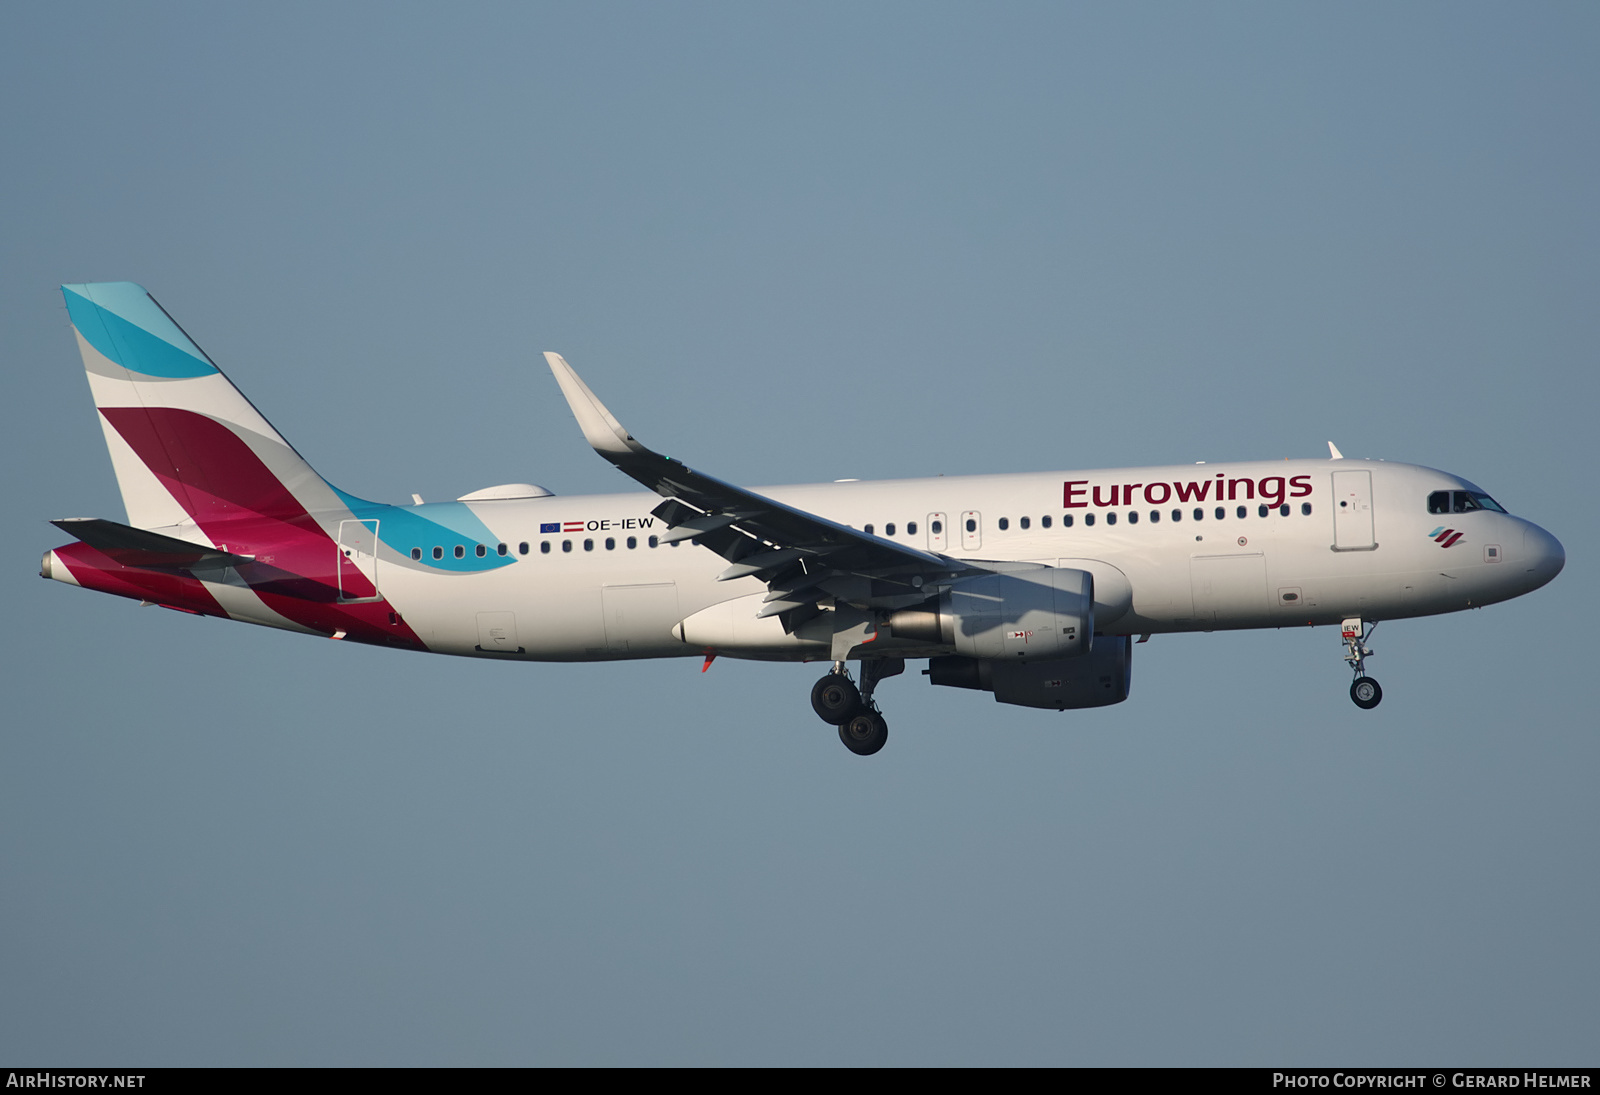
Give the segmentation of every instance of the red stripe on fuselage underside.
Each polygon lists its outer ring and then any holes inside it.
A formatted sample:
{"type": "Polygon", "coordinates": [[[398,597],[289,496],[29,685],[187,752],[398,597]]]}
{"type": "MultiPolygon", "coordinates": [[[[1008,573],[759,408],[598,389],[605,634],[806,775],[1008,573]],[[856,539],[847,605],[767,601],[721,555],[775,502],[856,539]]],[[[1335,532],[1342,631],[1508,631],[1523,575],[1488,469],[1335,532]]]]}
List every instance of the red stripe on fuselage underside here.
{"type": "Polygon", "coordinates": [[[227,619],[227,614],[200,582],[187,572],[153,570],[124,566],[106,554],[84,543],[75,543],[55,549],[55,555],[68,569],[79,585],[96,591],[143,600],[227,619]]]}
{"type": "MultiPolygon", "coordinates": [[[[256,562],[239,566],[236,571],[270,609],[301,625],[331,634],[342,630],[352,640],[426,650],[419,637],[402,621],[390,624],[391,606],[383,600],[357,604],[341,603],[338,546],[248,445],[227,426],[199,413],[175,408],[101,408],[104,416],[213,542],[237,553],[257,556],[256,562]]],[[[377,591],[360,571],[352,566],[343,569],[344,597],[376,597],[377,591]]]]}

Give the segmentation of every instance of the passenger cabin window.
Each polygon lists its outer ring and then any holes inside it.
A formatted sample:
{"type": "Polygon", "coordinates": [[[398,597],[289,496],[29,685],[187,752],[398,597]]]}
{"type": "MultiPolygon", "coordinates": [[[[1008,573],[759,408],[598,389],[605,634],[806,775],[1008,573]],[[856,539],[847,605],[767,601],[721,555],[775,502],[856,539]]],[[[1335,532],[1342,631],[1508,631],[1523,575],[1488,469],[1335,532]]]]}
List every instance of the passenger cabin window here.
{"type": "MultiPolygon", "coordinates": [[[[911,536],[915,536],[917,532],[917,523],[914,521],[907,523],[907,534],[911,536]]],[[[935,522],[936,526],[939,523],[935,522]]],[[[938,531],[936,527],[935,532],[938,531]]]]}
{"type": "Polygon", "coordinates": [[[1247,508],[1241,505],[1236,508],[1236,513],[1238,518],[1242,519],[1247,516],[1247,508]]]}
{"type": "Polygon", "coordinates": [[[637,548],[637,537],[629,536],[626,541],[626,545],[628,549],[632,550],[637,548]]]}
{"type": "Polygon", "coordinates": [[[1181,521],[1182,517],[1182,513],[1181,509],[1176,509],[1176,508],[1171,511],[1171,517],[1172,521],[1177,522],[1181,521]]]}
{"type": "MultiPolygon", "coordinates": [[[[1009,526],[1009,520],[1005,517],[1000,517],[997,522],[999,530],[1006,531],[1009,526]]],[[[973,521],[969,520],[967,524],[967,528],[969,532],[974,531],[975,526],[973,521]]]]}
{"type": "Polygon", "coordinates": [[[1051,528],[1052,522],[1051,516],[1046,515],[1041,517],[1041,524],[1042,528],[1047,529],[1051,528]]]}
{"type": "Polygon", "coordinates": [[[1074,522],[1074,515],[1070,514],[1065,514],[1062,519],[1062,524],[1063,528],[1069,528],[1073,526],[1074,522]]]}
{"type": "Polygon", "coordinates": [[[482,544],[477,544],[475,550],[476,557],[482,558],[486,557],[487,553],[486,546],[482,544]]]}
{"type": "Polygon", "coordinates": [[[1023,530],[1029,530],[1031,522],[1029,517],[1025,516],[1019,519],[1019,527],[1023,530]]]}
{"type": "Polygon", "coordinates": [[[1307,502],[1301,504],[1301,511],[1303,515],[1309,516],[1312,512],[1312,508],[1311,503],[1307,502]]]}
{"type": "Polygon", "coordinates": [[[422,548],[413,548],[410,553],[411,557],[414,561],[419,561],[422,557],[422,548]]]}
{"type": "Polygon", "coordinates": [[[1086,526],[1093,526],[1095,523],[1095,514],[1091,513],[1084,514],[1084,522],[1086,526]]]}
{"type": "Polygon", "coordinates": [[[1117,514],[1114,512],[1108,512],[1106,515],[1106,521],[1108,525],[1115,525],[1117,522],[1117,514]]]}
{"type": "Polygon", "coordinates": [[[434,560],[439,560],[443,558],[443,550],[441,546],[434,546],[432,553],[434,560]]]}
{"type": "Polygon", "coordinates": [[[529,542],[520,542],[518,551],[520,555],[527,555],[529,552],[529,542]]]}
{"type": "Polygon", "coordinates": [[[887,536],[892,537],[896,535],[896,524],[891,522],[891,523],[886,524],[885,533],[887,536]]]}
{"type": "Polygon", "coordinates": [[[543,554],[549,554],[551,549],[549,541],[541,541],[540,546],[540,552],[543,554]]]}
{"type": "Polygon", "coordinates": [[[1221,520],[1225,519],[1226,511],[1224,507],[1219,506],[1215,508],[1214,515],[1217,520],[1221,520]]]}
{"type": "Polygon", "coordinates": [[[869,523],[864,526],[864,532],[869,535],[874,535],[874,524],[869,523]]]}
{"type": "Polygon", "coordinates": [[[1139,520],[1139,515],[1137,511],[1131,511],[1128,515],[1128,520],[1130,524],[1137,524],[1139,520]]]}
{"type": "Polygon", "coordinates": [[[457,544],[454,549],[454,554],[457,559],[463,559],[465,556],[465,546],[457,544]]]}

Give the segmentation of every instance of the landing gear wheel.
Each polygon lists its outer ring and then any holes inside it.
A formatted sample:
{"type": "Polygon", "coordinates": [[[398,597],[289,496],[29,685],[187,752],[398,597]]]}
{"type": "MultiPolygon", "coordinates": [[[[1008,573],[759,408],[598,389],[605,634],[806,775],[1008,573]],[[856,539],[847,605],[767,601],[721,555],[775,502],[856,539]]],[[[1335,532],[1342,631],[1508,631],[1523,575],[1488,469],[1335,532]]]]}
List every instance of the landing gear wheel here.
{"type": "Polygon", "coordinates": [[[1364,710],[1369,710],[1378,706],[1382,698],[1382,689],[1376,680],[1366,676],[1359,676],[1353,682],[1350,691],[1351,699],[1356,705],[1364,710]]]}
{"type": "Polygon", "coordinates": [[[853,753],[864,756],[874,754],[883,748],[887,738],[887,725],[882,716],[873,711],[861,711],[840,726],[839,735],[841,740],[853,753]]]}
{"type": "Polygon", "coordinates": [[[862,702],[859,690],[849,678],[841,674],[831,673],[817,681],[812,690],[811,700],[814,711],[823,721],[833,725],[844,725],[862,709],[862,702]]]}

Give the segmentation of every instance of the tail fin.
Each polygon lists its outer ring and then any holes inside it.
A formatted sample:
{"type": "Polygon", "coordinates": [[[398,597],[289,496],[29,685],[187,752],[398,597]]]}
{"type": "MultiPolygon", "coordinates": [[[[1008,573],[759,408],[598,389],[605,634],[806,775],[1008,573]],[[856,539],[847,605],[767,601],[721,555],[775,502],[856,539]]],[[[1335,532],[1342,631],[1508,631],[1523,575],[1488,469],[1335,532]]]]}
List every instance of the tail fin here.
{"type": "Polygon", "coordinates": [[[128,282],[67,285],[62,287],[127,513],[128,524],[140,528],[199,525],[201,529],[238,518],[265,517],[282,521],[339,504],[334,492],[262,416],[142,287],[128,282]]]}

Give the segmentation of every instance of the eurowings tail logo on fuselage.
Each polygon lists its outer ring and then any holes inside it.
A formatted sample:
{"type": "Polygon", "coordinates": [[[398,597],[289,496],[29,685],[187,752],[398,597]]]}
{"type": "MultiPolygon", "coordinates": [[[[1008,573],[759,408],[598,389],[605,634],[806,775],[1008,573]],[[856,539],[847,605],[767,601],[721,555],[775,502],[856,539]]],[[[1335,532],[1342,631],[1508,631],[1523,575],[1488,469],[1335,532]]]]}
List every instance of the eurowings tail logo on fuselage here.
{"type": "Polygon", "coordinates": [[[1444,548],[1452,547],[1461,540],[1464,534],[1453,529],[1448,529],[1441,526],[1426,535],[1432,538],[1444,548]]]}

